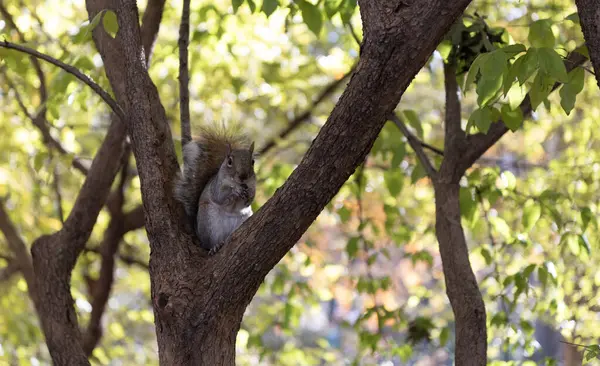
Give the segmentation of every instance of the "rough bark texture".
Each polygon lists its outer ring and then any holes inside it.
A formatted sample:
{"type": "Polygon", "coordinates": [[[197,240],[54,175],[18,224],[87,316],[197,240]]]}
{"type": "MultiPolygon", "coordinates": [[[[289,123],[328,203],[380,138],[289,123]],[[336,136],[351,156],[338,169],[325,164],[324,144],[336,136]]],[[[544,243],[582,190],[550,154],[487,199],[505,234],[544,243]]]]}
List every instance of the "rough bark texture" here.
{"type": "Polygon", "coordinates": [[[459,198],[459,182],[465,172],[460,166],[468,146],[465,132],[461,128],[461,106],[458,96],[459,91],[456,79],[456,69],[452,59],[444,68],[446,102],[445,109],[445,130],[444,157],[437,176],[433,179],[435,195],[436,217],[436,235],[438,240],[443,267],[447,294],[451,304],[455,318],[455,361],[457,365],[486,365],[487,359],[486,309],[478,285],[469,260],[469,252],[461,222],[459,198]]]}
{"type": "Polygon", "coordinates": [[[600,0],[576,0],[575,2],[577,6],[581,27],[592,64],[596,78],[597,84],[600,88],[600,0]]]}
{"type": "Polygon", "coordinates": [[[296,242],[365,157],[391,111],[414,76],[424,64],[443,35],[470,1],[429,1],[408,6],[402,1],[366,1],[360,4],[365,30],[360,63],[346,91],[301,163],[283,187],[249,220],[234,234],[229,243],[214,257],[209,258],[193,241],[189,228],[184,228],[183,209],[172,200],[171,180],[178,168],[170,132],[157,91],[147,73],[142,53],[135,1],[121,1],[116,11],[120,26],[119,43],[124,53],[126,92],[130,107],[128,125],[140,178],[146,218],[146,227],[152,251],[150,268],[160,360],[163,365],[233,365],[235,358],[235,339],[245,308],[254,295],[265,276],[296,242]]]}

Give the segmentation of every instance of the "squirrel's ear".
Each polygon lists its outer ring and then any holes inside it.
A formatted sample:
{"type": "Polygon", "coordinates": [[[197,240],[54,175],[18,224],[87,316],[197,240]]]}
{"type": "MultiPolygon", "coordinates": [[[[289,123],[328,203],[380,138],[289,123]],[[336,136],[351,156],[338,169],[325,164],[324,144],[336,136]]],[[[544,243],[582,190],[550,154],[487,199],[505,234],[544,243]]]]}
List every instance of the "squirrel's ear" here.
{"type": "Polygon", "coordinates": [[[253,141],[250,146],[249,151],[251,155],[252,155],[252,154],[254,150],[254,141],[253,141]]]}

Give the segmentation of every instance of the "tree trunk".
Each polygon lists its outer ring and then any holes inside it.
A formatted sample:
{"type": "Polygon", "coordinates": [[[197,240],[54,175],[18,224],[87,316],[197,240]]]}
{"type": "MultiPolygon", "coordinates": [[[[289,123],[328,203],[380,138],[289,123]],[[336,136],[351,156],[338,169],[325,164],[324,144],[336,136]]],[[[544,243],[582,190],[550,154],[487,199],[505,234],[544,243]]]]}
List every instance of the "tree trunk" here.
{"type": "Polygon", "coordinates": [[[460,187],[457,180],[444,181],[440,179],[435,184],[436,216],[436,235],[439,242],[440,252],[443,265],[446,287],[446,291],[454,312],[456,328],[455,365],[486,365],[487,359],[486,311],[485,306],[469,261],[469,254],[461,222],[459,200],[459,191],[460,187]]]}

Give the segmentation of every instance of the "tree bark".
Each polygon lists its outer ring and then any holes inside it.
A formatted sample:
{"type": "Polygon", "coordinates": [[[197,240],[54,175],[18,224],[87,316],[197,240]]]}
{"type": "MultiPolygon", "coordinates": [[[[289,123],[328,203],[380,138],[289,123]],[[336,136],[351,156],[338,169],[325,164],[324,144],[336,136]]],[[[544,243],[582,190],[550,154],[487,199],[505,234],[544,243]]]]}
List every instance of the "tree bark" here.
{"type": "Polygon", "coordinates": [[[600,88],[600,0],[575,0],[580,20],[581,27],[589,54],[593,66],[597,84],[600,88]]]}
{"type": "Polygon", "coordinates": [[[461,223],[459,200],[459,191],[460,187],[458,181],[447,181],[439,180],[435,182],[436,230],[444,272],[446,291],[454,313],[456,341],[455,348],[455,365],[487,365],[487,343],[485,306],[469,261],[469,253],[463,229],[461,223]]]}

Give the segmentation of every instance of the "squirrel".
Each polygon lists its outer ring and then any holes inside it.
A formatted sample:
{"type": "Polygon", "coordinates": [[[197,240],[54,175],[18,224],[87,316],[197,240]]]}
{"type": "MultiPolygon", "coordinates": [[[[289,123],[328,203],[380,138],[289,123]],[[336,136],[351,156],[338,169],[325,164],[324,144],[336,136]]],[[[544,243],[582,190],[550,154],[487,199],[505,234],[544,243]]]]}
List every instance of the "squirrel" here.
{"type": "Polygon", "coordinates": [[[225,243],[236,229],[253,214],[251,204],[255,197],[256,181],[254,169],[255,158],[253,141],[250,143],[246,135],[240,132],[237,126],[224,127],[210,126],[202,128],[198,138],[186,143],[183,149],[183,172],[176,177],[174,187],[174,197],[182,204],[202,247],[209,251],[209,255],[214,255],[225,243]]]}

